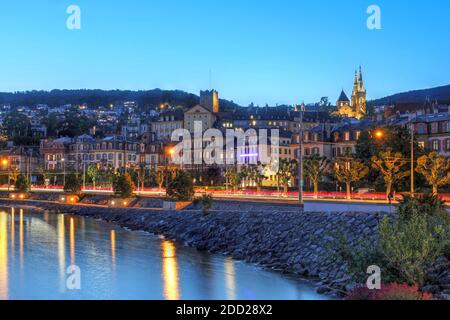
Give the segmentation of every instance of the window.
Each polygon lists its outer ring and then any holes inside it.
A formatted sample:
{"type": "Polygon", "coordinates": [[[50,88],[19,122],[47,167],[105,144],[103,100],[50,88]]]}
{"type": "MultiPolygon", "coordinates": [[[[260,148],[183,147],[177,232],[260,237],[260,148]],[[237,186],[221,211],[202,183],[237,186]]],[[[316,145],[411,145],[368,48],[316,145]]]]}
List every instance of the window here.
{"type": "Polygon", "coordinates": [[[440,147],[440,141],[438,140],[434,140],[432,143],[432,147],[433,151],[439,151],[440,147]]]}
{"type": "Polygon", "coordinates": [[[334,134],[334,141],[337,141],[335,142],[339,141],[339,133],[337,132],[335,133],[334,134]]]}
{"type": "Polygon", "coordinates": [[[439,123],[435,122],[431,124],[431,129],[432,133],[438,133],[438,124],[439,123]]]}
{"type": "Polygon", "coordinates": [[[450,132],[450,122],[447,122],[446,125],[446,132],[450,132]]]}
{"type": "Polygon", "coordinates": [[[350,141],[350,132],[345,132],[344,135],[344,140],[346,141],[350,141]]]}
{"type": "Polygon", "coordinates": [[[418,133],[420,134],[424,134],[426,133],[425,128],[425,124],[421,123],[419,124],[418,125],[418,133]]]}
{"type": "Polygon", "coordinates": [[[446,142],[446,150],[449,151],[450,151],[450,139],[447,139],[446,142]]]}

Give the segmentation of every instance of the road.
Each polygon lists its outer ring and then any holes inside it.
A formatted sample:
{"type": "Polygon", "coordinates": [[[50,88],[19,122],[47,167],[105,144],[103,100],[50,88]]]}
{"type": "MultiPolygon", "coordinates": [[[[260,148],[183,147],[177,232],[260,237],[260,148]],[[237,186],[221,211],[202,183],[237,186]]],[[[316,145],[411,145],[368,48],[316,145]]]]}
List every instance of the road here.
{"type": "MultiPolygon", "coordinates": [[[[211,194],[215,199],[232,200],[240,200],[261,202],[274,203],[287,203],[298,204],[298,192],[291,192],[285,193],[265,190],[258,192],[254,190],[249,190],[234,192],[230,192],[213,190],[209,190],[205,188],[198,188],[194,191],[196,196],[200,196],[204,194],[211,194]]],[[[344,206],[349,203],[358,204],[374,204],[389,206],[389,201],[385,200],[385,193],[358,193],[352,194],[352,200],[346,199],[346,194],[342,192],[320,192],[316,198],[313,193],[306,192],[304,196],[305,201],[317,203],[338,203],[344,206]]],[[[165,190],[147,188],[145,189],[136,191],[136,194],[147,197],[160,197],[165,196],[165,190]]],[[[31,191],[42,192],[63,192],[63,187],[57,186],[48,188],[40,187],[33,187],[31,191]]],[[[100,189],[102,188],[93,189],[89,189],[82,190],[86,193],[101,194],[112,194],[112,190],[108,188],[100,189]]],[[[450,206],[450,194],[440,195],[450,206]]],[[[7,191],[7,187],[2,186],[0,190],[7,191]]],[[[401,195],[397,195],[397,200],[401,199],[401,195]]],[[[393,205],[397,204],[397,201],[392,201],[393,205]]]]}

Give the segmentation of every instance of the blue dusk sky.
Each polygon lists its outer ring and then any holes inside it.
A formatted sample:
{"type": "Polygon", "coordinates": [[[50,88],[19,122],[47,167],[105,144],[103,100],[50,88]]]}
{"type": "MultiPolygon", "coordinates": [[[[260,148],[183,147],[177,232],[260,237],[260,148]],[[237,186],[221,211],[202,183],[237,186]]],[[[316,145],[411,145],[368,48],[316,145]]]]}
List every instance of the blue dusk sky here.
{"type": "Polygon", "coordinates": [[[355,69],[362,65],[368,98],[377,98],[403,91],[450,84],[450,1],[446,0],[307,0],[133,0],[123,1],[101,0],[15,0],[0,2],[0,92],[8,91],[93,88],[106,89],[179,89],[198,94],[199,90],[210,88],[210,69],[212,76],[212,86],[220,92],[221,97],[246,105],[252,102],[261,105],[288,104],[317,101],[323,96],[328,96],[333,103],[343,87],[350,96],[355,69]],[[382,30],[369,30],[366,25],[368,7],[371,3],[381,7],[382,30]],[[69,30],[66,26],[68,5],[77,4],[81,10],[81,30],[69,30]]]}

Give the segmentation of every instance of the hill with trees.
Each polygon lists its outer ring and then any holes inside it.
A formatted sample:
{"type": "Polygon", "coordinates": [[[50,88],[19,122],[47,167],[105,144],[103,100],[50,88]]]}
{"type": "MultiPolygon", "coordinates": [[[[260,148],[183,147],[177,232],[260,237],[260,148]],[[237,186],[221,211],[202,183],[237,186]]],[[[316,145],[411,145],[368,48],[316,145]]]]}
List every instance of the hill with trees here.
{"type": "MultiPolygon", "coordinates": [[[[199,98],[197,95],[178,90],[166,90],[156,89],[144,91],[118,90],[103,90],[97,89],[93,90],[83,89],[78,90],[63,90],[41,91],[25,91],[10,93],[0,93],[0,105],[10,105],[14,107],[21,106],[34,106],[40,104],[46,104],[53,107],[70,104],[75,105],[87,104],[91,106],[103,106],[130,101],[135,101],[141,107],[156,107],[163,103],[168,103],[172,105],[180,105],[189,108],[199,103],[199,98]]],[[[221,99],[220,101],[222,109],[227,109],[239,106],[232,101],[221,99]]]]}
{"type": "Polygon", "coordinates": [[[443,86],[426,89],[410,91],[396,94],[379,99],[374,100],[370,101],[370,105],[381,105],[401,103],[419,103],[423,102],[427,100],[433,101],[437,101],[441,103],[450,103],[450,85],[445,85],[447,86],[443,86]]]}

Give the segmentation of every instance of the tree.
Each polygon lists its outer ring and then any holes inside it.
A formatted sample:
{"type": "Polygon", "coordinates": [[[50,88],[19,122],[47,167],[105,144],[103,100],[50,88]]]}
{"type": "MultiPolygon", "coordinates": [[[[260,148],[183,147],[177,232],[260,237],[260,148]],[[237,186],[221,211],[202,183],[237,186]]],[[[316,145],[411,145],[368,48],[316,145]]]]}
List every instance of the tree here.
{"type": "Polygon", "coordinates": [[[3,121],[3,129],[7,132],[9,136],[14,138],[19,137],[24,137],[29,135],[30,125],[30,121],[28,117],[16,111],[12,111],[6,115],[3,121]]]}
{"type": "Polygon", "coordinates": [[[283,184],[284,192],[284,193],[288,193],[289,183],[295,175],[296,174],[297,166],[297,161],[293,160],[290,161],[285,159],[281,159],[279,162],[279,166],[277,174],[277,178],[279,182],[282,186],[283,184]]]}
{"type": "Polygon", "coordinates": [[[30,188],[30,184],[28,180],[24,175],[20,174],[17,178],[15,184],[15,190],[18,192],[24,193],[28,192],[30,188]]]}
{"type": "Polygon", "coordinates": [[[416,171],[424,176],[429,185],[431,185],[433,194],[438,195],[438,187],[448,184],[450,181],[450,159],[447,159],[443,156],[439,156],[436,152],[432,152],[428,155],[424,155],[417,160],[417,164],[416,171]]]}
{"type": "Polygon", "coordinates": [[[10,178],[11,182],[15,184],[15,183],[17,180],[19,176],[20,175],[18,169],[19,171],[18,167],[16,170],[12,170],[10,173],[10,178]]]}
{"type": "Polygon", "coordinates": [[[158,186],[159,190],[160,191],[161,191],[165,180],[165,175],[163,171],[161,170],[159,170],[154,173],[154,175],[155,181],[158,186]]]}
{"type": "Polygon", "coordinates": [[[329,161],[324,157],[317,155],[313,156],[305,159],[304,164],[305,176],[309,178],[313,184],[314,188],[314,196],[316,199],[318,195],[319,183],[327,170],[329,165],[329,161]]]}
{"type": "Polygon", "coordinates": [[[260,192],[263,182],[266,178],[266,177],[263,172],[264,168],[264,166],[259,161],[257,165],[250,165],[248,168],[248,178],[255,183],[257,188],[257,192],[260,192]]]}
{"type": "Polygon", "coordinates": [[[339,182],[346,184],[347,199],[351,199],[351,184],[360,180],[367,175],[369,171],[368,167],[364,165],[361,161],[357,160],[352,157],[346,156],[348,157],[336,159],[335,168],[335,174],[339,182]]]}
{"type": "Polygon", "coordinates": [[[225,175],[229,182],[231,186],[233,191],[236,192],[238,189],[243,177],[243,174],[239,173],[235,168],[232,169],[227,171],[225,175]]]}
{"type": "Polygon", "coordinates": [[[170,182],[168,186],[167,195],[172,199],[176,201],[189,201],[193,199],[194,193],[194,188],[192,178],[188,172],[182,171],[178,171],[175,176],[170,182]]]}
{"type": "Polygon", "coordinates": [[[73,173],[71,173],[66,176],[64,188],[64,192],[78,195],[79,194],[80,194],[82,189],[81,182],[77,175],[73,173]]]}
{"type": "Polygon", "coordinates": [[[222,179],[222,176],[220,168],[216,165],[215,165],[208,167],[208,168],[205,174],[205,179],[208,184],[214,185],[218,185],[222,179]]]}
{"type": "Polygon", "coordinates": [[[125,198],[131,198],[133,195],[133,191],[135,186],[131,177],[128,173],[122,173],[124,174],[119,174],[114,177],[113,184],[113,190],[116,197],[125,198]]]}
{"type": "Polygon", "coordinates": [[[383,175],[386,186],[386,198],[388,198],[391,192],[393,184],[398,181],[411,174],[407,171],[401,171],[403,167],[407,162],[403,157],[403,155],[399,152],[392,152],[389,147],[385,152],[380,152],[379,157],[373,156],[371,160],[372,162],[372,167],[376,169],[383,175]]]}
{"type": "MultiPolygon", "coordinates": [[[[369,185],[373,186],[377,189],[381,188],[386,189],[383,177],[379,173],[372,165],[372,157],[379,156],[380,152],[385,151],[389,148],[394,153],[398,152],[409,158],[411,153],[411,134],[409,129],[399,126],[386,126],[388,127],[378,128],[374,127],[369,130],[361,132],[360,136],[355,146],[355,157],[369,167],[369,174],[364,178],[364,182],[369,185]],[[383,133],[381,137],[377,137],[373,132],[380,131],[383,133]]],[[[423,155],[423,148],[421,148],[416,140],[414,140],[414,158],[417,159],[423,155]]],[[[404,189],[409,189],[409,182],[406,178],[398,181],[398,183],[404,189]]],[[[414,180],[419,184],[420,184],[422,177],[418,173],[414,180]]]]}
{"type": "Polygon", "coordinates": [[[47,178],[48,177],[47,172],[44,165],[40,165],[38,166],[37,167],[37,171],[42,177],[44,183],[45,185],[45,181],[47,178]]]}
{"type": "Polygon", "coordinates": [[[99,169],[98,169],[97,165],[93,164],[91,164],[88,168],[87,173],[89,178],[92,180],[93,184],[93,188],[95,191],[96,185],[96,183],[100,175],[99,169]]]}

